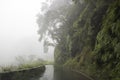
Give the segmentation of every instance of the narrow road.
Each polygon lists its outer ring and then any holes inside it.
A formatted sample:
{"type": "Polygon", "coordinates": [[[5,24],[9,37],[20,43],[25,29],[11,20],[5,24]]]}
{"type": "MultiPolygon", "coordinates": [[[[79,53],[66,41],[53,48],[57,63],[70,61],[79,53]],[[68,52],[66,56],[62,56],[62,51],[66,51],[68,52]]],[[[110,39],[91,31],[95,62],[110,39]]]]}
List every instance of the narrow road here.
{"type": "Polygon", "coordinates": [[[52,65],[47,65],[44,67],[46,67],[45,71],[42,71],[41,68],[30,70],[25,71],[15,72],[8,73],[0,74],[0,80],[91,80],[79,73],[74,72],[72,71],[64,70],[60,68],[57,68],[52,65]]]}
{"type": "Polygon", "coordinates": [[[91,80],[85,77],[86,76],[81,75],[78,73],[70,71],[66,71],[58,68],[54,68],[54,66],[52,65],[46,65],[46,69],[43,75],[42,76],[39,80],[91,80]]]}

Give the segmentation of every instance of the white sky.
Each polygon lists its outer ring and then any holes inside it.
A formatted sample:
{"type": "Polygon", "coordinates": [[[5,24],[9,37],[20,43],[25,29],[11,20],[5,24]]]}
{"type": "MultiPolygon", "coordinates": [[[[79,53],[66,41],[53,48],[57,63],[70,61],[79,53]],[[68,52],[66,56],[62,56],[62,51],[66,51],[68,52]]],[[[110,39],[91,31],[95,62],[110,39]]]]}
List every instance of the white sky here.
{"type": "Polygon", "coordinates": [[[36,23],[36,16],[40,11],[41,6],[41,2],[46,1],[44,0],[0,0],[0,64],[8,62],[16,56],[23,54],[26,55],[34,54],[39,55],[43,57],[49,57],[48,54],[41,54],[43,53],[41,44],[38,41],[39,35],[37,33],[38,27],[36,23]]]}

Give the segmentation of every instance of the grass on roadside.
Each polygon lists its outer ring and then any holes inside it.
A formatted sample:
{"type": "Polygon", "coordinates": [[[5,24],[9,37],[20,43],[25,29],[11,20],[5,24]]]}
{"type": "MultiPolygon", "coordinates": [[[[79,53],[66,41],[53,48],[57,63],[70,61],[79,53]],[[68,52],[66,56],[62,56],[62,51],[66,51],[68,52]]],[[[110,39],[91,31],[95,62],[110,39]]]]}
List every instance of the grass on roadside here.
{"type": "Polygon", "coordinates": [[[13,71],[17,71],[21,70],[34,68],[44,65],[48,65],[53,64],[53,62],[45,61],[43,62],[37,62],[25,63],[21,64],[14,66],[16,65],[8,65],[0,66],[0,73],[10,72],[13,71]]]}

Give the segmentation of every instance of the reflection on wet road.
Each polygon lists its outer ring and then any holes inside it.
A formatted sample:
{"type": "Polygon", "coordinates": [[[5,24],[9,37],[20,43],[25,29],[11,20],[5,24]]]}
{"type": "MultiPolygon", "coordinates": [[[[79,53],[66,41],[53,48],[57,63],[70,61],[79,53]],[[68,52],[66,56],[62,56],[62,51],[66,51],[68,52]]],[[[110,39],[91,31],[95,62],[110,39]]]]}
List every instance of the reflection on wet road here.
{"type": "Polygon", "coordinates": [[[43,75],[39,80],[55,80],[53,79],[54,75],[54,69],[53,65],[46,65],[46,69],[43,75]]]}

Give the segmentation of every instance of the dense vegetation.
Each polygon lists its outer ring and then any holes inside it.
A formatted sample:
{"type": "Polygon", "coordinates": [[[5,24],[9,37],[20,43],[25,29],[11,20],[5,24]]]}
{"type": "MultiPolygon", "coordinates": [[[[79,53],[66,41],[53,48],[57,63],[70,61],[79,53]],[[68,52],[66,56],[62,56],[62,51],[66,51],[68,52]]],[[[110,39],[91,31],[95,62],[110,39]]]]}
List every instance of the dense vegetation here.
{"type": "Polygon", "coordinates": [[[97,80],[120,80],[120,0],[73,0],[73,3],[69,0],[54,0],[50,8],[45,11],[44,15],[39,14],[38,18],[37,22],[38,22],[40,28],[39,32],[41,36],[41,39],[44,39],[44,46],[47,51],[47,46],[55,46],[55,52],[54,50],[55,58],[55,63],[58,65],[63,65],[63,66],[68,68],[77,70],[85,73],[97,80]],[[54,41],[50,42],[52,40],[48,40],[48,36],[54,41]],[[61,3],[62,4],[58,5],[57,4],[57,3],[61,3]]]}

